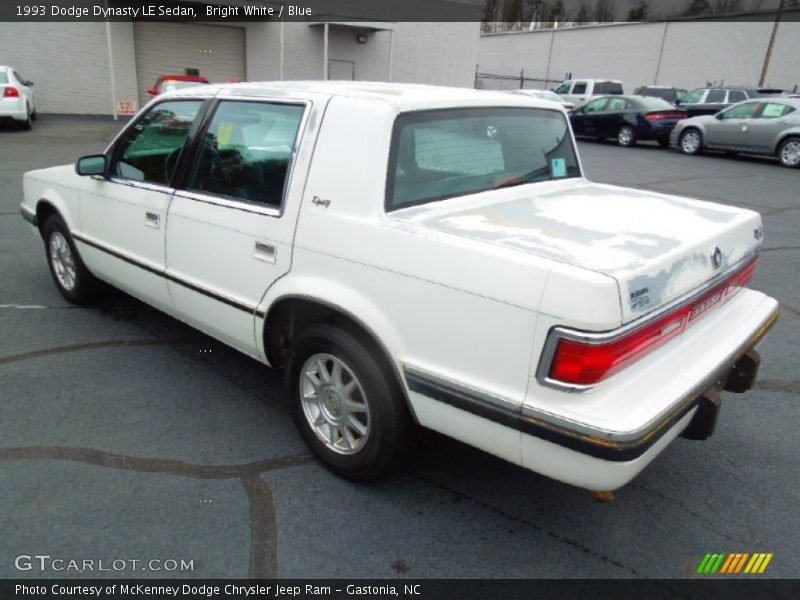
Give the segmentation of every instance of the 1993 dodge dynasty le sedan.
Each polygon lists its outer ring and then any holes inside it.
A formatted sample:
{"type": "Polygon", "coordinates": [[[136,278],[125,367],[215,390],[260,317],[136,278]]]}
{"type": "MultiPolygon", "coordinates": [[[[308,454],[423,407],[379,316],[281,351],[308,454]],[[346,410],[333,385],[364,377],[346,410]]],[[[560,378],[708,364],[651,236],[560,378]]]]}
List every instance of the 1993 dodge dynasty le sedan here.
{"type": "Polygon", "coordinates": [[[550,477],[592,490],[609,491],[626,484],[678,435],[701,440],[713,432],[722,390],[741,393],[752,387],[759,361],[754,348],[779,315],[776,301],[746,287],[756,267],[763,234],[756,212],[694,200],[592,183],[584,179],[568,120],[559,105],[518,95],[411,85],[313,82],[213,85],[159,95],[128,124],[102,155],[83,157],[74,164],[26,173],[22,214],[43,239],[50,268],[59,291],[71,302],[89,302],[105,281],[271,366],[283,367],[292,416],[305,441],[331,470],[354,479],[375,478],[398,464],[408,452],[420,424],[550,477]]]}

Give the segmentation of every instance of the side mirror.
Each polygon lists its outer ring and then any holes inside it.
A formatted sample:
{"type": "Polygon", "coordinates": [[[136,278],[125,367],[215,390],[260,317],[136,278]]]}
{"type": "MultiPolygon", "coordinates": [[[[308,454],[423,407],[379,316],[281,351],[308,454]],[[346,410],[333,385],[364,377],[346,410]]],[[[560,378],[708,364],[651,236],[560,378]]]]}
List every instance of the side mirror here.
{"type": "Polygon", "coordinates": [[[676,106],[680,106],[682,103],[681,99],[680,98],[676,98],[674,101],[674,105],[676,106]]]}
{"type": "Polygon", "coordinates": [[[34,86],[34,82],[29,80],[24,82],[24,85],[28,87],[32,87],[34,86]]]}
{"type": "Polygon", "coordinates": [[[106,155],[89,155],[78,159],[75,165],[75,170],[78,175],[83,176],[102,176],[106,175],[107,159],[106,155]]]}
{"type": "Polygon", "coordinates": [[[155,88],[152,87],[147,90],[147,92],[148,94],[154,96],[159,95],[159,91],[155,88]]]}
{"type": "Polygon", "coordinates": [[[722,120],[724,117],[722,112],[721,112],[714,114],[714,118],[718,120],[722,120]]]}

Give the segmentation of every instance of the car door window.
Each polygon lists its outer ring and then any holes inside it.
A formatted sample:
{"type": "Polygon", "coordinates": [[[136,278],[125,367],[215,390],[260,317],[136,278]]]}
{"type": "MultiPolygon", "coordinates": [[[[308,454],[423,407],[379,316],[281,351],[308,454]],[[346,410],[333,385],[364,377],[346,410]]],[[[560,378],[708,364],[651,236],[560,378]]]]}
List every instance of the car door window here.
{"type": "Polygon", "coordinates": [[[584,94],[586,91],[587,87],[587,83],[585,82],[577,82],[574,86],[572,94],[584,94]]]}
{"type": "Polygon", "coordinates": [[[779,118],[788,114],[794,110],[794,108],[785,104],[773,102],[765,103],[760,116],[762,118],[779,118]]]}
{"type": "Polygon", "coordinates": [[[203,102],[196,101],[171,101],[159,103],[152,108],[132,126],[125,130],[124,134],[116,145],[112,154],[111,169],[112,176],[130,180],[169,185],[190,128],[203,102]]]}
{"type": "Polygon", "coordinates": [[[759,105],[759,102],[750,102],[738,105],[737,105],[728,109],[722,113],[723,120],[752,118],[759,105]]]}
{"type": "Polygon", "coordinates": [[[748,98],[745,92],[741,90],[729,90],[728,95],[728,103],[736,103],[744,101],[748,99],[748,98]]]}
{"type": "Polygon", "coordinates": [[[686,104],[694,104],[701,103],[706,93],[707,89],[699,89],[687,94],[683,97],[682,102],[686,104]]]}
{"type": "Polygon", "coordinates": [[[725,103],[726,95],[726,90],[720,89],[710,89],[704,103],[725,103]]]}
{"type": "Polygon", "coordinates": [[[628,106],[628,102],[626,100],[619,98],[614,98],[609,100],[605,110],[610,111],[621,111],[625,110],[628,106]]]}
{"type": "Polygon", "coordinates": [[[555,91],[555,93],[560,94],[568,94],[570,91],[570,87],[571,89],[572,82],[565,82],[560,85],[555,91]]]}
{"type": "Polygon", "coordinates": [[[259,102],[223,101],[219,106],[203,138],[202,146],[189,185],[190,190],[208,193],[267,205],[278,209],[282,204],[284,189],[305,107],[300,105],[259,102]]]}
{"type": "Polygon", "coordinates": [[[595,100],[585,105],[584,109],[583,109],[585,113],[593,113],[597,112],[602,111],[608,102],[608,98],[603,98],[601,99],[595,100]]]}

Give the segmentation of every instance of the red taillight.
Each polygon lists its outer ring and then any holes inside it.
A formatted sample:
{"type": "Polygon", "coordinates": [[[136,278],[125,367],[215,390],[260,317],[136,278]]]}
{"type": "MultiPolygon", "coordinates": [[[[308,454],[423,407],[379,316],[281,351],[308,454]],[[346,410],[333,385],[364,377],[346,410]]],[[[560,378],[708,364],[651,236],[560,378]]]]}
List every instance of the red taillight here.
{"type": "Polygon", "coordinates": [[[18,89],[14,87],[6,87],[3,96],[6,98],[18,98],[20,94],[18,89]]]}
{"type": "Polygon", "coordinates": [[[682,112],[654,112],[645,114],[645,119],[650,120],[677,119],[683,119],[687,118],[687,114],[682,112]]]}
{"type": "Polygon", "coordinates": [[[628,334],[607,341],[561,338],[557,342],[547,378],[568,384],[579,385],[592,385],[604,380],[639,358],[679,335],[694,321],[732,296],[734,292],[746,285],[754,275],[758,260],[757,256],[736,272],[710,289],[702,295],[628,334]]]}

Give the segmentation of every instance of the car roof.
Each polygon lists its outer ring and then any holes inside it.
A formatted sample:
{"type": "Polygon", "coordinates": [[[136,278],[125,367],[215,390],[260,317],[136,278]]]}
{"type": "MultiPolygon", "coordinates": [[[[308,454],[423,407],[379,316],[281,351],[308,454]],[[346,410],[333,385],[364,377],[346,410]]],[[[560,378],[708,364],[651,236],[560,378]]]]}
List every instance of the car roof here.
{"type": "Polygon", "coordinates": [[[351,81],[313,81],[276,81],[215,84],[172,91],[158,97],[163,98],[186,96],[199,97],[212,97],[218,95],[250,97],[267,97],[303,100],[310,100],[319,96],[352,98],[387,103],[399,112],[428,109],[476,106],[532,107],[553,108],[553,103],[522,94],[510,94],[505,92],[430,85],[351,81]]]}
{"type": "Polygon", "coordinates": [[[209,82],[207,78],[201,76],[183,75],[163,75],[158,78],[162,81],[170,80],[177,81],[209,82]]]}

